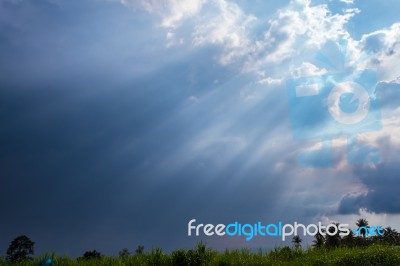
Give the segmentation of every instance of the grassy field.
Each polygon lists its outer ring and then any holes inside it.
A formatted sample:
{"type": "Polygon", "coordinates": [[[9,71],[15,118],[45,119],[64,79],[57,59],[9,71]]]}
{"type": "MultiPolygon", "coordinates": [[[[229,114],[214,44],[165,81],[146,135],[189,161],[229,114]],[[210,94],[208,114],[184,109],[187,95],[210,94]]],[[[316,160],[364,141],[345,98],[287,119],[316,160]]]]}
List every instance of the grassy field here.
{"type": "Polygon", "coordinates": [[[177,250],[169,254],[165,254],[161,249],[154,249],[148,253],[137,255],[126,256],[117,258],[107,257],[103,257],[99,259],[73,259],[55,256],[54,254],[35,259],[31,261],[25,261],[11,264],[1,261],[0,265],[19,265],[34,266],[45,265],[46,258],[52,258],[53,262],[51,265],[61,265],[65,266],[74,265],[91,265],[95,266],[108,265],[172,265],[176,266],[183,265],[347,265],[391,265],[400,265],[400,248],[394,246],[374,245],[367,247],[342,248],[328,249],[323,248],[302,250],[303,249],[292,249],[287,247],[279,248],[269,252],[251,252],[247,250],[243,250],[227,251],[220,253],[207,248],[203,245],[199,244],[194,250],[177,250]]]}

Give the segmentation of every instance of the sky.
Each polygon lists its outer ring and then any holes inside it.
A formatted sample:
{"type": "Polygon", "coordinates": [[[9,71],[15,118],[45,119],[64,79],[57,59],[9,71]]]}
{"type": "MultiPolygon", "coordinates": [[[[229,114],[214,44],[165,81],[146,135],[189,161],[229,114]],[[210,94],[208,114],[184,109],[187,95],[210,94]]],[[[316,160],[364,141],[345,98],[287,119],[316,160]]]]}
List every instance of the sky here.
{"type": "MultiPolygon", "coordinates": [[[[400,7],[399,1],[321,0],[257,1],[195,0],[187,1],[163,0],[0,0],[0,211],[0,255],[4,257],[8,244],[17,236],[27,234],[35,243],[36,255],[52,250],[61,255],[78,256],[93,248],[107,255],[115,255],[123,248],[135,249],[137,245],[144,245],[147,251],[156,246],[168,250],[193,247],[200,240],[217,249],[249,247],[266,249],[282,243],[280,239],[260,237],[248,242],[242,237],[188,237],[187,230],[188,221],[195,218],[199,223],[262,222],[312,223],[336,221],[353,225],[357,218],[366,218],[370,223],[400,229],[400,197],[398,192],[400,163],[400,23],[397,12],[400,7]],[[290,80],[323,80],[331,74],[343,73],[360,82],[369,78],[370,111],[363,121],[347,127],[332,119],[334,107],[324,105],[316,111],[314,102],[291,97],[290,80]],[[321,148],[325,143],[332,147],[325,155],[313,157],[307,152],[321,148]]],[[[348,113],[353,107],[353,100],[348,100],[348,113]]]]}

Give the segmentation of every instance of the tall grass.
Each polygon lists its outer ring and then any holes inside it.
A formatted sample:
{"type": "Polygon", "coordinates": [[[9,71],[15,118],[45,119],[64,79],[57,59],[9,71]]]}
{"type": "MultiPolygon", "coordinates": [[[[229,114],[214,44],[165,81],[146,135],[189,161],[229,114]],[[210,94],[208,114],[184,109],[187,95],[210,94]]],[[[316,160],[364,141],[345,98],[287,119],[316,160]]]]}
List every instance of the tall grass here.
{"type": "Polygon", "coordinates": [[[3,260],[0,261],[0,265],[41,266],[50,257],[53,261],[52,266],[77,266],[81,265],[96,266],[109,266],[114,265],[118,266],[139,265],[171,265],[175,266],[184,265],[217,265],[221,266],[228,265],[347,265],[391,265],[400,265],[400,248],[393,246],[388,246],[379,244],[366,247],[355,247],[353,248],[345,247],[330,249],[321,248],[304,250],[300,249],[292,249],[288,247],[276,248],[269,252],[252,252],[246,249],[240,250],[227,250],[224,252],[217,252],[200,243],[195,249],[187,250],[176,250],[168,254],[157,248],[148,253],[121,257],[117,258],[109,257],[103,257],[99,259],[73,259],[65,257],[59,257],[54,254],[50,254],[42,256],[30,261],[25,261],[17,263],[8,263],[3,260]]]}

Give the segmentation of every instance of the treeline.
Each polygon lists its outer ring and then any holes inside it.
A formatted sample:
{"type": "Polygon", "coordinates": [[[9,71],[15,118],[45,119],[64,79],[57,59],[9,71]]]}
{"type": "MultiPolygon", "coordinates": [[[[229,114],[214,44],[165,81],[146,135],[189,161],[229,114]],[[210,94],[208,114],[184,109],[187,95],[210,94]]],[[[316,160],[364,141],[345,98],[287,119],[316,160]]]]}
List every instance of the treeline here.
{"type": "MultiPolygon", "coordinates": [[[[390,227],[383,228],[381,234],[374,232],[372,236],[369,232],[370,227],[368,221],[365,219],[359,219],[356,223],[358,231],[356,235],[352,230],[348,235],[344,236],[340,236],[338,231],[333,235],[327,234],[323,235],[319,233],[315,235],[312,246],[316,248],[320,248],[355,247],[363,247],[375,244],[392,245],[400,245],[400,233],[390,227]]],[[[292,240],[295,247],[299,247],[299,240],[297,235],[292,240]]]]}
{"type": "MultiPolygon", "coordinates": [[[[133,253],[126,248],[120,250],[118,258],[114,258],[105,256],[98,251],[94,250],[84,252],[82,256],[76,259],[64,258],[57,257],[53,254],[47,255],[34,259],[34,243],[28,236],[20,236],[14,239],[10,244],[7,250],[6,257],[0,260],[0,265],[8,265],[16,263],[19,265],[39,265],[44,266],[67,265],[111,265],[115,263],[121,265],[213,265],[219,261],[229,261],[228,265],[235,265],[236,260],[242,261],[241,265],[246,265],[245,260],[256,261],[261,261],[262,265],[267,262],[288,261],[294,261],[299,258],[319,260],[317,256],[323,256],[325,259],[333,254],[337,254],[337,256],[347,256],[349,250],[354,253],[359,253],[361,257],[369,255],[372,261],[376,260],[385,260],[385,256],[391,256],[390,262],[397,261],[400,266],[400,249],[393,246],[400,246],[400,233],[390,227],[385,228],[381,228],[380,233],[371,235],[370,227],[366,219],[360,219],[355,223],[358,227],[357,234],[351,231],[347,236],[341,236],[338,231],[317,233],[314,238],[311,248],[303,250],[301,245],[302,239],[298,236],[294,236],[292,239],[293,248],[288,246],[276,248],[269,252],[253,252],[244,249],[231,251],[227,250],[222,253],[216,251],[208,247],[202,242],[198,243],[196,247],[188,250],[182,249],[176,250],[169,254],[165,253],[161,248],[154,248],[146,253],[144,246],[139,245],[133,253]],[[366,249],[373,250],[378,250],[383,253],[377,257],[374,253],[361,255],[366,249]]],[[[364,258],[360,258],[359,262],[364,258]]]]}
{"type": "Polygon", "coordinates": [[[142,254],[132,254],[116,257],[98,256],[98,253],[87,256],[74,259],[66,257],[60,257],[53,254],[49,254],[31,259],[18,262],[11,262],[0,260],[0,266],[92,266],[140,266],[209,266],[229,266],[266,265],[270,266],[277,265],[281,266],[285,265],[306,266],[310,265],[339,266],[349,266],[372,265],[387,266],[400,265],[400,249],[394,246],[377,244],[365,247],[312,248],[304,249],[300,248],[278,247],[267,252],[260,250],[256,252],[245,249],[235,250],[227,250],[223,252],[217,252],[200,243],[194,249],[186,250],[176,250],[171,253],[165,253],[161,249],[156,248],[142,254]]]}

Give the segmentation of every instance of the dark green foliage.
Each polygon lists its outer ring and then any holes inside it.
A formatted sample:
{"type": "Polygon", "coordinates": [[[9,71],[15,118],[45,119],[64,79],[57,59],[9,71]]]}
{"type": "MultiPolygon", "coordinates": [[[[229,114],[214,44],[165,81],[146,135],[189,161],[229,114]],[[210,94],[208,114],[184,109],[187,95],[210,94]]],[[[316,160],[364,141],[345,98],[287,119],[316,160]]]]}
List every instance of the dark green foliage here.
{"type": "Polygon", "coordinates": [[[171,256],[172,262],[173,265],[180,266],[185,266],[190,264],[190,260],[187,254],[188,252],[185,250],[179,249],[181,250],[176,250],[172,252],[171,256]]]}
{"type": "Polygon", "coordinates": [[[274,248],[274,250],[267,255],[275,260],[282,260],[280,261],[292,260],[302,255],[303,253],[304,252],[300,249],[291,249],[290,247],[287,246],[283,247],[278,247],[274,248]]]}
{"type": "Polygon", "coordinates": [[[194,249],[193,252],[194,256],[195,255],[197,260],[196,263],[193,263],[192,261],[191,265],[206,265],[211,259],[214,253],[212,250],[212,249],[206,247],[206,244],[202,242],[200,242],[196,247],[195,251],[194,249]]]}
{"type": "Polygon", "coordinates": [[[356,244],[357,239],[356,238],[353,232],[351,230],[349,234],[350,235],[344,236],[341,240],[342,247],[343,246],[350,247],[354,247],[356,244]]]}
{"type": "Polygon", "coordinates": [[[348,236],[340,236],[339,232],[333,235],[334,228],[330,227],[329,229],[331,234],[327,234],[327,232],[322,231],[323,235],[319,232],[315,235],[312,246],[315,248],[325,248],[332,249],[330,248],[349,247],[365,247],[377,244],[382,244],[396,246],[400,246],[400,234],[395,230],[390,227],[384,229],[383,236],[377,233],[373,236],[366,230],[370,228],[366,219],[359,219],[355,224],[359,227],[359,231],[355,234],[351,230],[348,236]]]}
{"type": "Polygon", "coordinates": [[[125,258],[126,257],[130,256],[130,253],[128,249],[126,248],[122,249],[119,253],[119,257],[125,258]]]}
{"type": "MultiPolygon", "coordinates": [[[[48,254],[37,259],[27,260],[16,258],[26,258],[33,253],[33,242],[25,236],[18,237],[11,243],[7,253],[6,261],[0,259],[0,265],[38,266],[50,261],[47,266],[79,266],[83,265],[94,266],[107,266],[116,265],[121,266],[138,265],[145,266],[149,265],[172,266],[186,265],[191,266],[197,266],[216,265],[220,266],[229,265],[400,265],[400,235],[396,230],[389,227],[384,229],[383,235],[373,235],[359,231],[359,235],[352,232],[346,236],[340,236],[339,232],[333,233],[334,228],[330,227],[328,232],[324,231],[315,235],[312,248],[304,249],[300,248],[302,240],[299,236],[294,236],[292,240],[295,248],[285,247],[277,247],[271,251],[267,252],[260,250],[256,252],[245,249],[239,250],[227,250],[223,253],[219,253],[206,246],[202,241],[195,248],[188,250],[178,249],[167,255],[161,248],[153,248],[150,253],[144,253],[144,247],[139,245],[132,256],[127,248],[120,251],[119,258],[105,257],[95,250],[85,252],[82,258],[74,259],[58,257],[54,254],[48,254]]],[[[368,228],[368,222],[364,219],[359,219],[356,226],[368,228]]]]}
{"type": "MultiPolygon", "coordinates": [[[[340,246],[341,244],[341,237],[338,230],[337,229],[335,234],[335,229],[332,227],[330,227],[328,231],[326,233],[325,239],[325,243],[326,247],[331,248],[335,248],[340,246]]],[[[335,223],[336,227],[337,228],[339,224],[340,223],[335,223]]]]}
{"type": "Polygon", "coordinates": [[[206,244],[202,242],[198,243],[198,244],[195,249],[186,251],[184,250],[177,250],[175,251],[171,254],[173,265],[191,265],[196,266],[207,265],[212,259],[215,253],[212,249],[206,247],[206,244]]]}
{"type": "Polygon", "coordinates": [[[148,265],[156,266],[160,265],[161,266],[166,265],[170,265],[170,261],[169,256],[168,256],[163,252],[161,248],[154,248],[151,252],[151,253],[148,260],[148,265]]]}
{"type": "Polygon", "coordinates": [[[315,234],[312,246],[316,248],[320,248],[324,246],[325,244],[325,239],[323,235],[318,231],[316,235],[315,234]]]}
{"type": "Polygon", "coordinates": [[[7,258],[6,256],[7,261],[14,262],[26,260],[32,258],[28,255],[33,255],[34,253],[34,242],[28,237],[24,235],[23,235],[14,239],[10,244],[7,250],[7,258]]]}
{"type": "Polygon", "coordinates": [[[394,245],[400,245],[400,235],[396,230],[391,228],[392,227],[389,227],[385,228],[383,237],[380,237],[379,240],[387,244],[394,245]]]}
{"type": "Polygon", "coordinates": [[[135,253],[139,255],[144,253],[144,246],[140,245],[136,248],[135,253]]]}
{"type": "Polygon", "coordinates": [[[87,260],[92,259],[98,259],[102,258],[102,254],[99,252],[95,250],[91,251],[87,251],[84,253],[82,258],[87,260]]]}
{"type": "Polygon", "coordinates": [[[336,265],[391,265],[400,265],[400,248],[392,246],[377,244],[364,247],[356,247],[350,248],[346,247],[330,248],[325,248],[295,249],[288,247],[284,247],[276,248],[269,252],[252,252],[246,249],[238,250],[230,250],[220,253],[207,248],[202,243],[195,248],[190,250],[177,250],[169,254],[164,253],[161,249],[157,248],[153,249],[150,253],[117,258],[103,256],[96,259],[72,259],[64,257],[58,257],[54,255],[47,255],[31,260],[13,263],[0,260],[0,266],[37,266],[42,265],[47,258],[52,258],[52,266],[129,266],[138,265],[145,266],[158,265],[173,266],[186,265],[190,266],[197,265],[223,266],[250,265],[336,265]]]}

